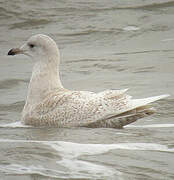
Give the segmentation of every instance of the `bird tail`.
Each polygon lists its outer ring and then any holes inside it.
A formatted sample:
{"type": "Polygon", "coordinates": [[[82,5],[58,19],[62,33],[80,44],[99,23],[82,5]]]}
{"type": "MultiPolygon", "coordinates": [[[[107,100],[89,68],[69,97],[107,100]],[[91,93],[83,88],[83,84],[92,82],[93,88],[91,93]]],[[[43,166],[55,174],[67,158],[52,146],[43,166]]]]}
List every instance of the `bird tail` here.
{"type": "Polygon", "coordinates": [[[154,108],[150,105],[148,104],[167,97],[170,95],[159,95],[161,96],[157,96],[141,99],[135,99],[131,100],[131,105],[132,109],[115,116],[110,117],[107,119],[103,120],[99,122],[93,123],[88,125],[88,127],[97,128],[97,127],[114,128],[122,128],[127,125],[134,122],[139,119],[142,118],[146,117],[155,113],[156,112],[154,108]]]}

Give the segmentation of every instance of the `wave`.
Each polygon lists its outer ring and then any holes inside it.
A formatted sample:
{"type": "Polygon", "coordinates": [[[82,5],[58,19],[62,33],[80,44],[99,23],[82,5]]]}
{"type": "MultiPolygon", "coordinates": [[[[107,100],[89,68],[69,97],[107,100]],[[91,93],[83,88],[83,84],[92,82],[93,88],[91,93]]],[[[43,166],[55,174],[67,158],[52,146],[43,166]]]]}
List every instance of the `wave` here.
{"type": "Polygon", "coordinates": [[[52,168],[52,169],[45,167],[44,167],[41,165],[31,165],[29,166],[18,164],[0,165],[0,171],[4,172],[7,174],[23,175],[25,174],[30,175],[35,174],[45,177],[62,179],[66,179],[65,178],[70,180],[75,179],[82,179],[80,178],[87,179],[97,179],[102,177],[100,176],[108,177],[108,178],[113,176],[113,175],[117,173],[118,180],[121,180],[120,176],[123,174],[120,172],[116,172],[115,170],[111,170],[111,168],[106,168],[105,166],[97,165],[96,165],[93,163],[84,162],[80,161],[77,163],[74,161],[67,161],[65,160],[60,162],[60,166],[65,165],[66,169],[68,167],[69,172],[52,168]],[[84,172],[80,172],[80,170],[84,170],[84,172]]]}
{"type": "Polygon", "coordinates": [[[95,161],[95,162],[80,158],[81,156],[85,156],[98,155],[109,152],[111,150],[126,150],[153,151],[170,152],[174,152],[174,148],[169,148],[165,145],[158,144],[152,143],[129,143],[107,144],[84,144],[68,142],[60,141],[42,141],[20,140],[4,139],[0,139],[0,143],[39,143],[43,145],[48,146],[57,151],[59,156],[61,157],[60,160],[55,160],[56,165],[51,169],[50,169],[43,165],[37,165],[9,164],[4,164],[0,165],[0,171],[4,172],[7,174],[14,174],[18,175],[23,174],[37,174],[44,177],[57,178],[61,178],[76,179],[80,178],[87,179],[97,179],[102,177],[106,179],[112,179],[112,177],[117,177],[118,180],[122,178],[123,173],[114,169],[113,167],[107,166],[95,161]]]}
{"type": "Polygon", "coordinates": [[[70,142],[58,141],[48,141],[22,140],[4,139],[0,139],[0,143],[40,143],[51,147],[57,151],[62,155],[71,158],[77,157],[83,155],[91,155],[102,154],[107,152],[111,150],[115,150],[119,149],[130,150],[156,151],[169,152],[174,152],[174,148],[168,148],[168,146],[154,143],[128,143],[108,144],[83,144],[70,142]]]}
{"type": "Polygon", "coordinates": [[[33,166],[35,165],[27,166],[26,166],[18,164],[11,164],[7,165],[0,165],[0,171],[5,172],[7,174],[16,174],[20,175],[27,174],[37,174],[42,176],[54,178],[58,178],[59,176],[57,175],[61,172],[51,169],[47,169],[39,165],[40,166],[33,166]]]}

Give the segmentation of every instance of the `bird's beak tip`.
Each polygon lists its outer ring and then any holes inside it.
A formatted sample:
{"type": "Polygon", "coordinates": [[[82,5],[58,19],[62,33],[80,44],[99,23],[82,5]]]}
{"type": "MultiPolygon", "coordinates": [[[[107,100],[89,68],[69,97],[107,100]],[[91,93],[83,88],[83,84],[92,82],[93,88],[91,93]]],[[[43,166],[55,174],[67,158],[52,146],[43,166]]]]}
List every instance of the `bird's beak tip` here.
{"type": "Polygon", "coordinates": [[[10,50],[9,49],[8,55],[12,55],[13,56],[17,54],[20,54],[21,52],[22,51],[18,48],[14,48],[10,50]]]}

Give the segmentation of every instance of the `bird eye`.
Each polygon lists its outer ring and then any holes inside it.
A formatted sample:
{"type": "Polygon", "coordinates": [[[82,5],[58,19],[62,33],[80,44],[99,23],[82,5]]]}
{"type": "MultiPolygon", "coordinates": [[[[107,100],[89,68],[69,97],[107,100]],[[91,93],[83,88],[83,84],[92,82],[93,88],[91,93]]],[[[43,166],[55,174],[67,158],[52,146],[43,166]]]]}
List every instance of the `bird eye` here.
{"type": "Polygon", "coordinates": [[[33,44],[29,44],[30,49],[31,48],[34,48],[36,46],[33,44]]]}

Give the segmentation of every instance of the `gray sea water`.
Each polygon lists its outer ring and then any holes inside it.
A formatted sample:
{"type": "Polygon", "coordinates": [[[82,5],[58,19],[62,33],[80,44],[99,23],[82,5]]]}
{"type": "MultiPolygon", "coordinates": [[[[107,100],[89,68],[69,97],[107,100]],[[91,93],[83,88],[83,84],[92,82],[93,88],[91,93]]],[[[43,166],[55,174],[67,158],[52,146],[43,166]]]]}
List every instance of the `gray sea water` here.
{"type": "Polygon", "coordinates": [[[0,0],[0,180],[118,180],[174,180],[174,174],[174,0],[86,0],[58,0],[29,0],[0,0]],[[138,98],[168,93],[172,95],[168,98],[154,103],[157,113],[150,117],[142,119],[120,130],[115,129],[61,128],[37,128],[20,125],[20,117],[26,96],[28,83],[30,78],[33,64],[29,58],[22,56],[8,57],[7,53],[10,48],[21,46],[32,34],[43,33],[52,37],[58,43],[61,53],[61,78],[66,88],[77,90],[88,90],[97,92],[106,89],[119,89],[130,88],[129,94],[138,98]]]}

